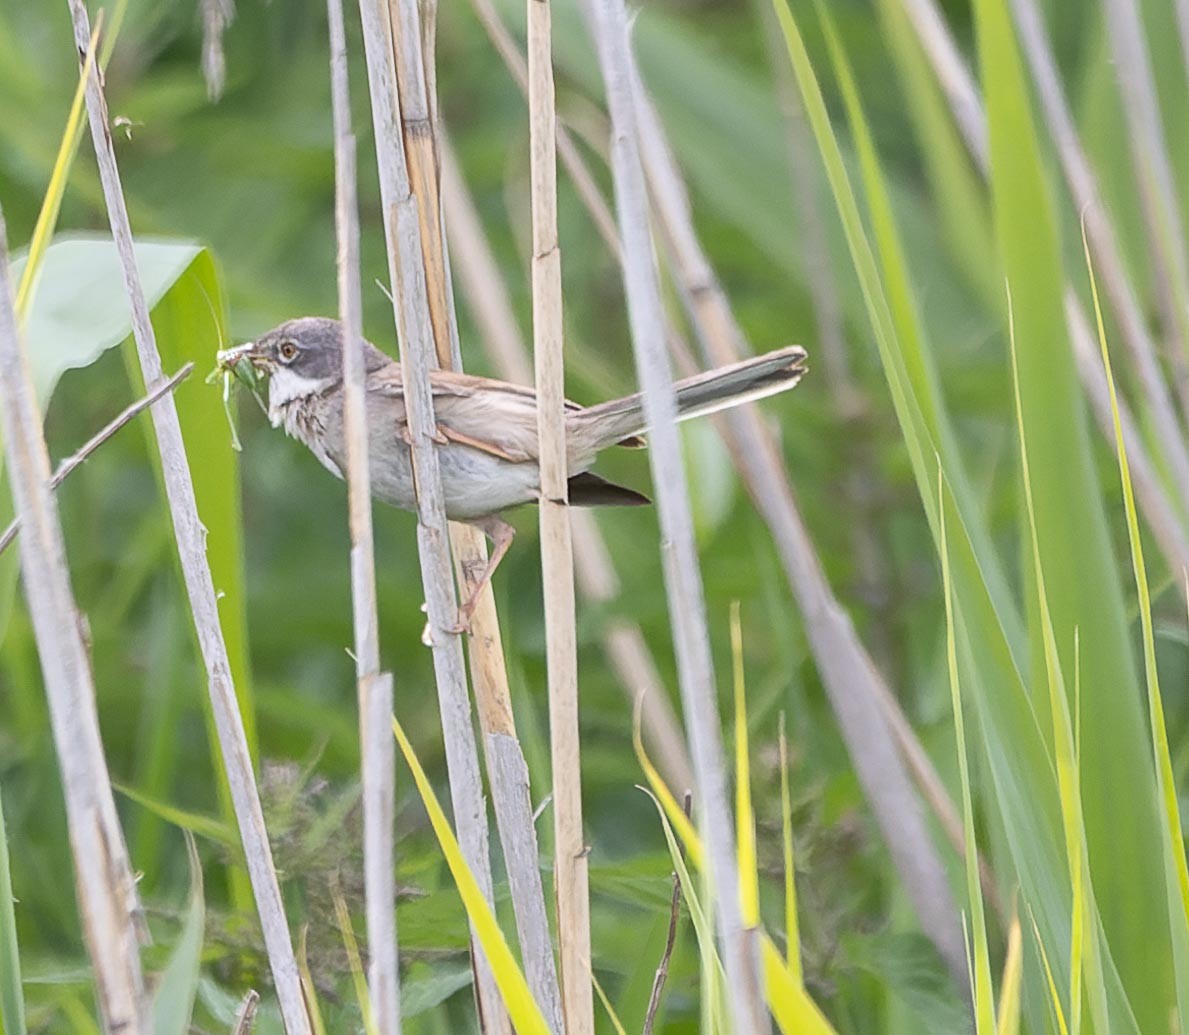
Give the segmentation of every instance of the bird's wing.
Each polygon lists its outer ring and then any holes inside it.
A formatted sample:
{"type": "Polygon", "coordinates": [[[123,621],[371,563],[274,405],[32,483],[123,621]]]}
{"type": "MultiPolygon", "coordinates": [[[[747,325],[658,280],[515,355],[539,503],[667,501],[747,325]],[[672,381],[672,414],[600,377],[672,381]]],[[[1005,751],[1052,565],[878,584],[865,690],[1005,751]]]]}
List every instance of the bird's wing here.
{"type": "MultiPolygon", "coordinates": [[[[532,389],[507,382],[449,371],[435,370],[429,375],[438,430],[446,439],[515,463],[537,461],[536,393],[532,389]]],[[[394,363],[368,375],[369,390],[404,399],[404,385],[399,365],[394,363]]]]}

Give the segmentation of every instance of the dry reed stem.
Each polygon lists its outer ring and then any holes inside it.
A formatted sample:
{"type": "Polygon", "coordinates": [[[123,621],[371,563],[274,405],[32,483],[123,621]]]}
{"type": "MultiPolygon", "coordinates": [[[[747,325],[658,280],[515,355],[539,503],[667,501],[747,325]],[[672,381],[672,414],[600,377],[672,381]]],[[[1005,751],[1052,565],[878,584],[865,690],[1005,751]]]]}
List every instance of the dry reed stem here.
{"type": "MultiPolygon", "coordinates": [[[[767,432],[753,407],[728,411],[724,421],[732,429],[733,453],[750,491],[770,527],[790,585],[797,598],[817,665],[861,784],[923,928],[960,984],[966,979],[965,950],[957,912],[943,864],[925,824],[913,788],[890,733],[898,727],[902,748],[918,746],[907,723],[889,722],[887,711],[894,698],[862,645],[846,611],[833,596],[796,503],[773,436],[767,432]]],[[[684,185],[664,139],[663,130],[633,66],[642,147],[659,219],[672,254],[675,276],[703,348],[716,366],[731,362],[750,352],[725,294],[697,238],[684,185]]],[[[935,804],[949,800],[943,792],[930,796],[935,804]]]]}
{"type": "Polygon", "coordinates": [[[115,807],[98,723],[94,684],[80,616],[71,589],[62,530],[51,483],[49,459],[27,359],[23,354],[14,306],[3,216],[0,212],[0,418],[15,507],[26,531],[20,541],[22,581],[40,657],[61,776],[84,942],[93,967],[100,1018],[107,1032],[148,1032],[148,1004],[139,956],[140,908],[135,881],[115,807]]]}
{"type": "MultiPolygon", "coordinates": [[[[618,257],[620,249],[615,219],[604,199],[598,184],[591,174],[566,126],[558,121],[556,125],[556,141],[558,154],[569,175],[574,186],[591,216],[600,235],[613,255],[618,257]]],[[[490,0],[471,0],[474,12],[526,100],[529,95],[529,75],[527,61],[490,0]]]]}
{"type": "MultiPolygon", "coordinates": [[[[481,330],[480,339],[500,377],[518,384],[529,384],[533,377],[532,365],[500,270],[448,138],[442,146],[442,197],[449,216],[445,224],[455,257],[454,268],[471,314],[481,330]]],[[[637,623],[611,618],[601,632],[602,643],[631,708],[642,697],[642,728],[653,758],[669,783],[678,793],[692,787],[692,773],[683,734],[654,661],[637,623]]],[[[618,596],[620,583],[610,554],[593,513],[578,508],[570,513],[578,590],[588,601],[607,603],[618,596]]]]}
{"type": "MultiPolygon", "coordinates": [[[[959,50],[933,0],[901,0],[949,103],[951,111],[983,178],[989,177],[987,126],[979,93],[959,50]]],[[[1153,464],[1128,406],[1120,399],[1120,418],[1136,496],[1142,513],[1171,568],[1178,571],[1189,569],[1189,547],[1183,526],[1153,464]]],[[[1097,360],[1098,346],[1085,309],[1071,284],[1065,283],[1064,306],[1078,372],[1100,432],[1115,451],[1114,419],[1102,364],[1097,360]]],[[[1189,601],[1189,587],[1178,579],[1178,589],[1189,601]]]]}
{"type": "MultiPolygon", "coordinates": [[[[468,644],[474,690],[482,725],[486,761],[499,834],[505,858],[526,974],[539,1005],[561,1027],[560,997],[539,865],[539,855],[530,797],[528,769],[511,720],[511,699],[491,584],[482,590],[483,605],[472,619],[468,644]]],[[[461,370],[462,366],[445,245],[439,183],[433,48],[436,6],[422,2],[421,30],[417,31],[417,5],[403,1],[393,13],[394,47],[403,135],[412,187],[417,198],[436,357],[441,368],[461,370]]],[[[460,582],[468,594],[473,593],[475,576],[487,561],[486,539],[471,526],[451,524],[449,530],[460,582]]]]}
{"type": "MultiPolygon", "coordinates": [[[[384,0],[360,0],[360,5],[390,273],[394,289],[393,308],[404,373],[413,466],[417,485],[418,546],[429,621],[428,631],[438,692],[454,822],[464,857],[489,905],[494,903],[488,841],[487,817],[467,689],[461,639],[452,631],[458,616],[438,456],[433,441],[435,430],[429,374],[439,358],[430,313],[429,288],[422,248],[422,222],[412,188],[400,113],[404,99],[397,91],[397,51],[418,69],[423,65],[416,23],[398,39],[391,18],[401,16],[384,0]]],[[[488,1030],[507,1031],[508,1023],[493,976],[472,929],[472,950],[477,978],[475,990],[480,1021],[488,1030]]],[[[422,121],[411,123],[425,129],[431,126],[426,105],[422,121]]],[[[424,95],[424,78],[413,76],[421,91],[424,95]]]]}
{"type": "MultiPolygon", "coordinates": [[[[271,969],[288,1035],[307,1035],[310,1029],[301,993],[300,982],[268,840],[253,770],[219,619],[212,577],[206,558],[206,533],[199,518],[174,398],[166,394],[151,410],[164,480],[183,576],[206,670],[215,723],[271,969]]],[[[134,257],[131,231],[112,144],[106,104],[98,70],[92,67],[86,93],[89,120],[111,227],[130,304],[132,328],[145,384],[152,386],[163,377],[161,361],[134,257]]],[[[81,62],[91,35],[84,0],[68,0],[81,62]]]]}
{"type": "Polygon", "coordinates": [[[350,537],[352,597],[361,749],[365,894],[368,941],[368,987],[372,1018],[380,1035],[398,1035],[401,1029],[394,882],[394,806],[395,748],[390,731],[393,702],[392,675],[381,672],[371,504],[368,430],[363,348],[355,139],[352,133],[342,0],[327,0],[335,144],[336,212],[339,311],[344,330],[342,357],[350,537]]]}
{"type": "Polygon", "coordinates": [[[726,794],[727,778],[702,588],[685,475],[675,421],[676,405],[666,345],[665,323],[649,230],[647,192],[639,153],[626,12],[622,0],[595,0],[595,37],[612,125],[612,163],[629,319],[650,438],[649,454],[662,534],[662,558],[678,672],[695,774],[695,793],[714,891],[721,955],[730,992],[728,1007],[736,1032],[765,1032],[770,1025],[761,990],[758,951],[754,935],[742,926],[732,817],[726,794]]]}
{"type": "Polygon", "coordinates": [[[566,1033],[581,1035],[594,1032],[590,934],[589,877],[582,814],[576,631],[573,554],[568,502],[568,469],[564,382],[561,256],[557,225],[556,124],[551,32],[551,9],[548,0],[526,0],[532,228],[532,311],[540,469],[540,526],[553,793],[554,841],[554,873],[563,1011],[566,1033]]]}

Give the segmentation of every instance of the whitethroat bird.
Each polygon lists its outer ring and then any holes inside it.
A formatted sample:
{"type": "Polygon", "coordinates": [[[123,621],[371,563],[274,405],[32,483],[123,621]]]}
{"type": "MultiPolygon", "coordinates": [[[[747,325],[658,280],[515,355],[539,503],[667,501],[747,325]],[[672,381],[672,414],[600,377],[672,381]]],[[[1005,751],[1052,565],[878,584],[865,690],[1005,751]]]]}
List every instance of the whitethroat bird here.
{"type": "MultiPolygon", "coordinates": [[[[540,499],[536,394],[532,389],[494,379],[435,369],[430,375],[446,516],[479,528],[492,540],[493,551],[469,599],[460,608],[459,629],[466,629],[480,594],[511,545],[515,531],[500,515],[503,510],[540,499]]],[[[227,370],[244,360],[269,377],[268,410],[271,423],[305,444],[328,470],[344,479],[346,468],[342,366],[343,329],[338,320],[306,316],[283,323],[254,341],[219,353],[219,365],[227,370]]],[[[363,341],[371,492],[376,499],[407,510],[417,509],[402,369],[400,365],[367,341],[363,341]]],[[[606,480],[590,471],[600,451],[612,446],[640,447],[647,425],[640,393],[588,407],[567,402],[565,412],[570,505],[641,505],[650,502],[644,495],[606,480]]],[[[678,421],[697,417],[794,388],[805,372],[805,349],[791,346],[678,381],[675,386],[678,421]]]]}

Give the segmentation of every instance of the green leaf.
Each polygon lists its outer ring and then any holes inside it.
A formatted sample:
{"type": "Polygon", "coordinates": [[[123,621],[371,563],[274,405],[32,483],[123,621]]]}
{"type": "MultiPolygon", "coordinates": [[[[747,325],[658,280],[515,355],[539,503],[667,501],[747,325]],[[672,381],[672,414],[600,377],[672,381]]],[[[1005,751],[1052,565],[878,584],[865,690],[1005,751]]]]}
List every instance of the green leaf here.
{"type": "MultiPolygon", "coordinates": [[[[1019,366],[1021,421],[1031,464],[1039,558],[1062,671],[1074,672],[1074,631],[1080,631],[1082,686],[1081,795],[1091,875],[1107,939],[1143,1031],[1167,1026],[1166,1006],[1173,990],[1166,904],[1151,889],[1163,886],[1162,853],[1152,765],[1121,585],[1102,504],[1102,496],[1064,316],[1063,299],[1065,280],[1054,209],[1043,167],[1026,83],[1009,13],[1003,0],[980,0],[975,5],[979,56],[987,105],[994,224],[1002,263],[1011,290],[1019,366]]],[[[1036,649],[1033,660],[1035,687],[1044,687],[1043,653],[1036,649]]],[[[1032,643],[1042,643],[1040,615],[1030,608],[1032,643]]]]}
{"type": "Polygon", "coordinates": [[[193,839],[187,836],[187,845],[191,874],[190,900],[180,934],[153,998],[153,1035],[185,1035],[189,1030],[199,979],[205,920],[205,912],[201,865],[193,839]]]}
{"type": "Polygon", "coordinates": [[[17,936],[8,844],[2,804],[0,802],[0,1032],[9,1035],[25,1035],[26,1031],[19,951],[17,936]]]}

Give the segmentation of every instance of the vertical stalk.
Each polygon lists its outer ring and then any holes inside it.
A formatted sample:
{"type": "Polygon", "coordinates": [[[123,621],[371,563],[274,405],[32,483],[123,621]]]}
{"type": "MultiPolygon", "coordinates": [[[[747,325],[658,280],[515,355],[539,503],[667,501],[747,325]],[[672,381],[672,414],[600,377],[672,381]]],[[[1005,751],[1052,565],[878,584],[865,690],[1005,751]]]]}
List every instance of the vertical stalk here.
{"type": "MultiPolygon", "coordinates": [[[[209,691],[220,745],[281,1012],[289,1035],[308,1035],[310,1027],[269,844],[242,719],[235,694],[210,569],[207,563],[205,531],[198,514],[175,401],[167,394],[151,410],[168,501],[185,584],[207,674],[209,691]]],[[[108,215],[130,305],[134,337],[146,387],[162,379],[162,365],[134,257],[131,231],[112,143],[106,103],[98,70],[92,65],[86,92],[88,114],[108,215]]],[[[67,0],[74,24],[75,42],[81,56],[86,53],[91,32],[84,0],[67,0]]]]}
{"type": "Polygon", "coordinates": [[[337,256],[339,306],[343,332],[344,431],[346,440],[354,637],[360,729],[364,834],[365,897],[368,938],[368,984],[371,1014],[380,1035],[400,1035],[400,1021],[394,885],[394,744],[390,731],[393,702],[392,674],[380,671],[379,636],[375,578],[365,380],[363,358],[355,138],[352,134],[342,0],[327,0],[335,148],[337,256]]]}
{"type": "Polygon", "coordinates": [[[568,471],[565,416],[561,258],[557,227],[556,124],[549,0],[527,0],[528,75],[532,225],[532,293],[534,358],[538,400],[537,419],[540,459],[540,526],[545,617],[555,840],[554,874],[564,1017],[568,1034],[585,1035],[594,1031],[592,994],[588,870],[582,815],[573,552],[568,505],[568,471]]]}
{"type": "Polygon", "coordinates": [[[117,816],[99,730],[94,683],[79,614],[71,589],[60,520],[52,492],[49,458],[28,364],[21,348],[10,280],[4,220],[0,213],[0,417],[16,512],[24,528],[19,543],[23,584],[39,652],[62,781],[83,937],[94,971],[99,1014],[106,1032],[139,1033],[148,1031],[147,1001],[139,957],[138,919],[140,908],[129,858],[117,816]]]}
{"type": "Polygon", "coordinates": [[[742,925],[732,818],[726,795],[726,774],[704,602],[685,475],[675,423],[676,405],[665,341],[665,325],[648,224],[647,194],[638,146],[626,14],[622,0],[596,0],[596,42],[612,124],[612,161],[630,324],[651,442],[650,457],[664,546],[662,557],[678,671],[695,774],[696,796],[714,889],[721,952],[728,985],[731,1017],[737,1032],[766,1031],[768,1019],[761,991],[756,943],[742,925]]]}

